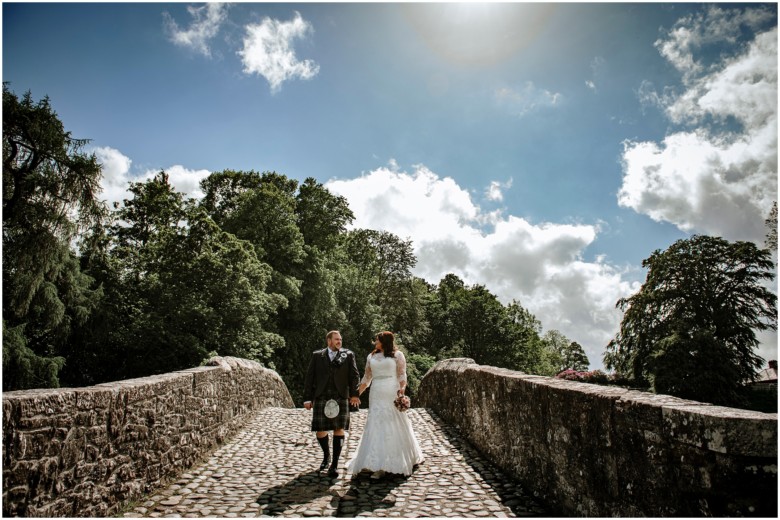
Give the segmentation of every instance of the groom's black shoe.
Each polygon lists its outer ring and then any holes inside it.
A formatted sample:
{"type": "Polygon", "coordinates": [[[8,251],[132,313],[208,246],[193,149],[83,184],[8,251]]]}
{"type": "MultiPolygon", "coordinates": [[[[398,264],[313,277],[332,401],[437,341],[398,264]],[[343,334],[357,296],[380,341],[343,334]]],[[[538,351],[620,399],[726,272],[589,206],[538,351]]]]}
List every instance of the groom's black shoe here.
{"type": "Polygon", "coordinates": [[[338,478],[339,474],[336,468],[331,467],[328,471],[327,475],[331,478],[338,478]]]}

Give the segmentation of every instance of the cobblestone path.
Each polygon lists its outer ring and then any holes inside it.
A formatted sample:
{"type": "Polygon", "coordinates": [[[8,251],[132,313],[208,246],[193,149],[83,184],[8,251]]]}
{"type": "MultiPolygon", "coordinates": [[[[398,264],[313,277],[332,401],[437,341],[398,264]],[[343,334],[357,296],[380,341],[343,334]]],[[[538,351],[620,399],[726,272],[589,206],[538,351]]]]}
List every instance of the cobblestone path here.
{"type": "Polygon", "coordinates": [[[375,480],[365,473],[351,478],[343,467],[353,457],[367,417],[366,409],[352,414],[351,437],[347,437],[338,480],[317,475],[322,453],[310,430],[311,412],[303,409],[268,408],[262,411],[228,443],[215,450],[210,459],[182,475],[179,480],[138,504],[123,516],[130,517],[349,517],[494,517],[549,516],[546,510],[515,482],[490,465],[478,452],[432,412],[422,409],[413,409],[408,412],[426,459],[409,478],[388,475],[375,480]]]}

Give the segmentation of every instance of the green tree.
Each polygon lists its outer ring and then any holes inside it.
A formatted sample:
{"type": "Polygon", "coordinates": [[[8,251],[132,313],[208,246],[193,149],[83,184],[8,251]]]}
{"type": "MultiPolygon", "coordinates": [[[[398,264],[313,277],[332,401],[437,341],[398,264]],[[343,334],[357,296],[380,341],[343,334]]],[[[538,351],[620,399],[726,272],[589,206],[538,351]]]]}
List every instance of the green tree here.
{"type": "Polygon", "coordinates": [[[344,288],[339,286],[341,272],[330,257],[317,249],[306,246],[307,258],[298,274],[302,281],[299,298],[292,300],[287,308],[279,312],[279,333],[284,336],[287,347],[283,350],[278,351],[274,358],[274,363],[279,373],[285,381],[294,400],[300,403],[305,375],[312,352],[325,346],[325,336],[328,330],[340,329],[345,340],[345,348],[355,349],[355,338],[351,330],[344,325],[348,323],[343,310],[343,301],[339,296],[344,288]]]}
{"type": "Polygon", "coordinates": [[[405,343],[411,351],[425,354],[422,348],[430,334],[431,329],[427,311],[431,301],[436,297],[432,286],[423,279],[415,276],[410,281],[407,289],[403,294],[401,306],[395,314],[396,323],[405,343]]]}
{"type": "Polygon", "coordinates": [[[542,326],[541,322],[529,311],[522,306],[517,300],[513,300],[507,307],[507,313],[510,324],[510,336],[515,354],[515,366],[510,368],[522,371],[526,373],[552,375],[554,368],[549,362],[546,355],[546,345],[540,337],[542,326]]]}
{"type": "Polygon", "coordinates": [[[40,356],[27,347],[27,339],[24,333],[24,324],[9,328],[4,320],[3,325],[3,391],[36,388],[59,387],[59,373],[65,362],[65,358],[60,356],[54,357],[48,357],[40,356]]]}
{"type": "Polygon", "coordinates": [[[342,245],[337,249],[330,265],[334,274],[335,291],[334,295],[343,320],[336,328],[340,328],[349,348],[360,354],[371,348],[369,344],[372,337],[381,330],[388,328],[387,320],[382,316],[380,303],[376,295],[376,278],[372,270],[367,267],[373,260],[373,253],[369,248],[363,249],[355,246],[355,235],[351,232],[344,235],[342,245]]]}
{"type": "Polygon", "coordinates": [[[254,172],[236,172],[229,170],[212,174],[201,183],[205,194],[202,205],[221,228],[241,239],[249,241],[254,247],[258,259],[270,265],[273,271],[268,291],[282,296],[287,300],[285,305],[291,300],[300,296],[301,281],[294,275],[305,260],[304,239],[297,224],[295,193],[297,182],[274,172],[266,172],[261,175],[254,172]]]}
{"type": "Polygon", "coordinates": [[[370,282],[371,287],[370,292],[386,321],[384,327],[402,336],[415,328],[415,321],[418,317],[411,308],[415,306],[414,301],[415,294],[412,271],[416,263],[411,240],[403,240],[389,232],[364,229],[357,229],[347,233],[344,249],[347,258],[361,270],[370,282]]]}
{"type": "Polygon", "coordinates": [[[763,280],[773,280],[773,264],[768,250],[763,250],[748,242],[731,243],[720,238],[694,235],[691,239],[677,241],[665,251],[656,251],[642,263],[648,270],[646,281],[636,295],[618,300],[617,306],[625,312],[618,334],[608,345],[604,358],[605,367],[634,378],[638,382],[650,381],[657,391],[666,391],[682,397],[696,396],[718,404],[732,404],[742,382],[753,378],[762,361],[754,352],[759,344],[754,331],[776,329],[776,296],[762,285],[763,280]],[[696,366],[703,377],[690,378],[696,366]]]}
{"type": "Polygon", "coordinates": [[[482,285],[466,286],[460,278],[453,274],[448,274],[442,279],[425,306],[429,329],[419,348],[419,352],[440,359],[465,356],[473,359],[478,363],[534,373],[541,367],[540,358],[543,353],[543,344],[538,337],[541,325],[535,317],[514,300],[509,306],[502,305],[495,296],[482,285]]]}
{"type": "Polygon", "coordinates": [[[434,357],[424,354],[420,354],[411,353],[406,354],[407,364],[407,395],[414,397],[419,387],[420,382],[430,368],[434,366],[436,362],[434,357]]]}
{"type": "Polygon", "coordinates": [[[4,389],[58,385],[58,373],[65,361],[58,352],[67,341],[74,325],[84,322],[100,300],[101,292],[92,279],[81,272],[73,244],[84,230],[100,223],[108,209],[97,199],[101,170],[95,156],[81,152],[87,141],[73,138],[65,129],[46,97],[35,103],[29,92],[20,99],[3,84],[3,318],[5,334],[3,363],[4,389]]]}
{"type": "Polygon", "coordinates": [[[587,371],[589,368],[590,362],[582,346],[574,340],[564,350],[563,355],[565,368],[571,368],[577,371],[587,371]]]}
{"type": "Polygon", "coordinates": [[[307,246],[316,248],[320,251],[327,253],[332,252],[339,242],[340,236],[346,232],[346,226],[354,221],[354,216],[345,197],[333,194],[313,178],[309,177],[300,185],[296,199],[295,211],[297,224],[307,246]]]}
{"type": "Polygon", "coordinates": [[[649,379],[656,392],[699,401],[730,405],[744,405],[739,385],[734,383],[741,380],[735,352],[727,347],[726,343],[716,338],[711,330],[684,330],[678,329],[658,342],[657,348],[648,361],[650,374],[649,379]]]}
{"type": "Polygon", "coordinates": [[[130,183],[129,190],[133,197],[126,199],[116,215],[120,222],[113,224],[112,232],[116,243],[115,255],[123,261],[123,269],[125,273],[131,273],[134,282],[138,283],[149,273],[155,271],[159,264],[165,261],[163,244],[172,237],[177,235],[185,218],[184,195],[175,191],[170,184],[168,175],[162,170],[157,175],[145,182],[130,183]]]}
{"type": "Polygon", "coordinates": [[[341,275],[341,267],[346,260],[342,258],[338,247],[347,226],[354,217],[344,197],[336,196],[312,178],[307,178],[301,185],[295,199],[295,211],[296,223],[304,242],[303,250],[305,257],[292,273],[301,282],[300,297],[291,300],[288,308],[279,314],[279,331],[285,338],[287,347],[274,358],[275,365],[286,382],[295,401],[300,402],[306,370],[312,351],[324,346],[326,331],[340,328],[347,348],[355,348],[354,339],[349,328],[344,326],[348,322],[337,295],[343,293],[344,287],[336,287],[341,275]]]}
{"type": "Polygon", "coordinates": [[[125,358],[130,351],[123,345],[132,337],[130,327],[136,314],[136,285],[129,274],[127,283],[123,283],[121,267],[124,263],[117,258],[116,244],[111,234],[112,225],[108,221],[106,226],[96,226],[83,238],[89,245],[80,258],[82,272],[94,278],[104,294],[100,304],[95,308],[86,321],[75,327],[68,343],[62,350],[62,354],[67,361],[61,373],[62,384],[70,387],[91,385],[121,379],[124,375],[125,358]]]}
{"type": "Polygon", "coordinates": [[[508,321],[505,307],[498,301],[497,297],[481,285],[474,285],[466,290],[463,305],[458,309],[457,324],[462,342],[464,355],[475,360],[479,364],[514,368],[516,364],[515,356],[516,352],[507,334],[507,327],[508,321]]]}
{"type": "Polygon", "coordinates": [[[117,244],[112,251],[116,258],[121,285],[118,292],[124,295],[123,314],[113,318],[125,321],[126,336],[122,342],[127,353],[120,371],[125,378],[195,366],[211,351],[269,363],[274,351],[284,345],[283,338],[270,330],[278,308],[286,301],[280,295],[268,294],[265,290],[271,279],[271,267],[258,259],[252,244],[220,229],[203,209],[191,200],[187,201],[171,187],[166,173],[162,172],[145,183],[133,183],[130,188],[133,197],[116,213],[120,223],[112,230],[117,244]]]}
{"type": "Polygon", "coordinates": [[[549,365],[545,370],[545,375],[553,375],[565,369],[571,369],[579,371],[587,370],[589,366],[589,361],[582,347],[579,343],[571,341],[559,331],[555,330],[549,330],[542,338],[546,351],[543,355],[549,365]]]}
{"type": "Polygon", "coordinates": [[[159,268],[159,283],[153,288],[158,291],[153,298],[157,310],[153,316],[161,318],[159,331],[168,339],[180,338],[171,352],[187,350],[188,345],[200,346],[202,350],[192,357],[193,366],[211,351],[258,361],[268,365],[274,351],[284,346],[283,337],[269,330],[277,310],[285,302],[278,294],[266,294],[265,290],[271,279],[271,267],[257,258],[251,244],[219,229],[213,221],[200,211],[193,209],[188,216],[188,226],[172,240],[165,242],[165,261],[159,268]]]}
{"type": "Polygon", "coordinates": [[[217,224],[222,227],[226,219],[238,209],[241,196],[250,191],[260,188],[263,184],[263,174],[253,171],[248,172],[231,170],[223,170],[225,171],[212,173],[200,182],[204,196],[200,203],[217,224]]]}
{"type": "Polygon", "coordinates": [[[567,367],[565,357],[565,352],[571,341],[563,335],[560,331],[553,329],[548,331],[541,337],[544,345],[544,356],[547,363],[553,368],[552,373],[546,373],[542,375],[554,375],[567,367]]]}
{"type": "Polygon", "coordinates": [[[462,314],[462,309],[465,305],[466,295],[467,290],[464,281],[450,272],[439,283],[434,289],[434,297],[429,300],[425,309],[430,331],[426,339],[422,342],[421,351],[432,356],[437,360],[464,356],[465,346],[459,324],[459,319],[462,314]]]}

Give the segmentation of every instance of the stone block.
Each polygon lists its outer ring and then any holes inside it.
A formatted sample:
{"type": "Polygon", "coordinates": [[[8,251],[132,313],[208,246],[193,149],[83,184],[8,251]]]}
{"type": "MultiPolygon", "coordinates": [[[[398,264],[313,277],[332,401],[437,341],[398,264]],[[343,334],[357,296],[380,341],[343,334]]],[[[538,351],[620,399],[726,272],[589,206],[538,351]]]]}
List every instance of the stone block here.
{"type": "Polygon", "coordinates": [[[108,410],[111,406],[118,392],[115,386],[99,386],[95,387],[79,388],[73,390],[76,398],[76,408],[80,411],[91,413],[108,410]]]}
{"type": "Polygon", "coordinates": [[[83,428],[77,428],[70,429],[67,437],[60,447],[60,459],[63,468],[70,468],[76,465],[78,461],[83,460],[84,458],[87,445],[87,439],[83,428]]]}

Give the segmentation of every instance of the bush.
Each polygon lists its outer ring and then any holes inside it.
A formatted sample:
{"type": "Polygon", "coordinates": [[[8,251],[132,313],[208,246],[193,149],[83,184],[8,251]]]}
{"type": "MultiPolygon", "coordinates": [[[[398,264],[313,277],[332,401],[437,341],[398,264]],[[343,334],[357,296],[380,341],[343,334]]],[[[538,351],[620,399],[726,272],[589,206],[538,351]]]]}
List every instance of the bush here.
{"type": "Polygon", "coordinates": [[[616,375],[608,375],[601,370],[587,371],[578,371],[571,369],[567,369],[554,376],[557,378],[573,381],[595,384],[605,385],[620,384],[616,375]]]}

